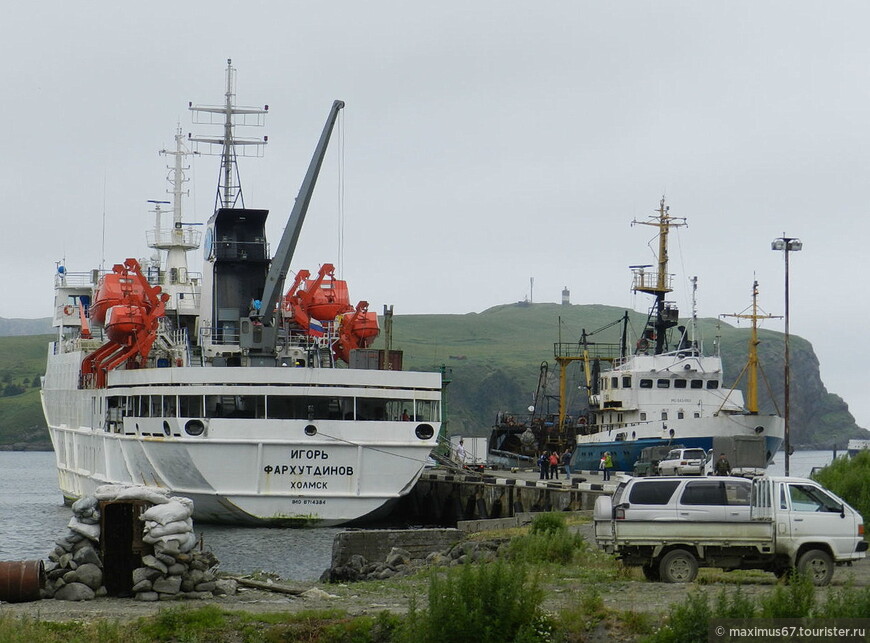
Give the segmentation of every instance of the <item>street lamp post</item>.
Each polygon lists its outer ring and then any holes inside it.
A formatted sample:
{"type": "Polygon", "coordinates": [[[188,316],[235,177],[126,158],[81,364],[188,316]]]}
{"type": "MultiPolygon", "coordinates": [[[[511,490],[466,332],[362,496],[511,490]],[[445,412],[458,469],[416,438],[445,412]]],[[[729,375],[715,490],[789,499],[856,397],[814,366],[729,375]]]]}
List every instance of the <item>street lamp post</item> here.
{"type": "Polygon", "coordinates": [[[783,236],[774,240],[771,245],[773,251],[783,251],[785,264],[785,310],[784,314],[785,326],[785,333],[784,342],[785,346],[784,365],[784,446],[785,454],[784,469],[785,477],[790,475],[790,455],[791,451],[790,438],[790,376],[789,353],[789,253],[802,250],[802,242],[798,239],[783,236]]]}

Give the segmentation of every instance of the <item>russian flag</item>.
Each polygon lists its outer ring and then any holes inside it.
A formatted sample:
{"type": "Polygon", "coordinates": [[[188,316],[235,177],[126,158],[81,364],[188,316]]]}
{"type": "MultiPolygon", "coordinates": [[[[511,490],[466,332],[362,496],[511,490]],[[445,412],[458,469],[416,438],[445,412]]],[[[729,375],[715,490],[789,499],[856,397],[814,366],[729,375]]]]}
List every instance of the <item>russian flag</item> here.
{"type": "Polygon", "coordinates": [[[314,319],[310,319],[309,322],[308,335],[314,337],[320,337],[324,336],[325,332],[324,328],[319,321],[314,319]]]}

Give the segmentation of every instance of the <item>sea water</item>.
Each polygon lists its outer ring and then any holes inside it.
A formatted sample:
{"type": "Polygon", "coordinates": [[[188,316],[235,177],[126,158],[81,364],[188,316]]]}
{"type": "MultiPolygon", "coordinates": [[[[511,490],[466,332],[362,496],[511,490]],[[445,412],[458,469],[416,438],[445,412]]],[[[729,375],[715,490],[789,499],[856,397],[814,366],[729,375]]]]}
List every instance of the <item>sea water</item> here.
{"type": "MultiPolygon", "coordinates": [[[[54,541],[67,534],[67,525],[72,516],[70,508],[65,506],[58,485],[53,452],[0,452],[0,561],[16,561],[45,559],[54,548],[54,541]]],[[[219,561],[221,571],[244,574],[260,571],[272,572],[287,580],[316,580],[330,565],[333,540],[340,528],[293,529],[253,528],[195,523],[195,531],[203,540],[204,546],[213,552],[219,561]]]]}

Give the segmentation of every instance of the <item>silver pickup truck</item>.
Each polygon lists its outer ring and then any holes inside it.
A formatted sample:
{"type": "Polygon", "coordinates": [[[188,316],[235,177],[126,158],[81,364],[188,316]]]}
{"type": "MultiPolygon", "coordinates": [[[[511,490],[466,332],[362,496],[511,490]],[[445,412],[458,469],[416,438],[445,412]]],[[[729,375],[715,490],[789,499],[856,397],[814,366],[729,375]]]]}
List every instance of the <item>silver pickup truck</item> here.
{"type": "Polygon", "coordinates": [[[634,487],[654,480],[629,478],[618,486],[614,495],[597,498],[594,514],[595,539],[600,548],[615,554],[628,566],[641,566],[648,580],[671,582],[692,582],[701,566],[727,569],[762,569],[781,576],[793,569],[809,574],[816,585],[824,585],[830,582],[835,565],[849,564],[864,557],[869,544],[864,539],[864,525],[861,515],[841,499],[811,480],[799,478],[763,477],[729,486],[728,479],[707,479],[703,482],[722,482],[722,491],[717,494],[707,489],[708,505],[691,504],[691,499],[700,497],[699,490],[691,490],[690,485],[702,483],[696,478],[657,478],[661,490],[634,487]],[[690,513],[680,512],[687,499],[694,510],[690,513]],[[647,505],[632,504],[633,499],[646,499],[647,505]],[[744,492],[746,484],[751,484],[748,503],[744,492]],[[659,504],[659,510],[649,508],[650,499],[659,504]]]}

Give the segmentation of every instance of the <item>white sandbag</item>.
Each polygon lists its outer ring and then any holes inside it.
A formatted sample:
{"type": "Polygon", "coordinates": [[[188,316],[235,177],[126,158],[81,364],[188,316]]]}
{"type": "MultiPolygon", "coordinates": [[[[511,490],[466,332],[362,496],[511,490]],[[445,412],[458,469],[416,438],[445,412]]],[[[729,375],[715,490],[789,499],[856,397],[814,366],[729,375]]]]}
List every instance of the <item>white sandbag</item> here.
{"type": "Polygon", "coordinates": [[[186,520],[174,521],[164,525],[151,521],[145,523],[144,532],[155,538],[167,535],[176,534],[181,534],[193,531],[193,520],[189,518],[186,520]]]}
{"type": "Polygon", "coordinates": [[[77,515],[93,515],[90,513],[97,509],[98,501],[95,496],[83,496],[73,503],[72,508],[73,513],[77,515]]]}
{"type": "Polygon", "coordinates": [[[102,485],[96,488],[94,495],[98,500],[113,500],[117,494],[124,490],[127,487],[123,485],[108,484],[102,485]]]}
{"type": "Polygon", "coordinates": [[[72,531],[81,535],[93,541],[99,541],[100,533],[100,529],[99,524],[91,525],[80,522],[76,517],[72,517],[68,524],[68,528],[72,531]]]}
{"type": "Polygon", "coordinates": [[[144,543],[153,544],[160,542],[167,544],[172,543],[177,544],[177,549],[181,552],[187,552],[193,549],[196,543],[196,536],[194,532],[189,532],[181,534],[170,534],[159,537],[155,537],[150,534],[144,535],[142,539],[144,543]]]}
{"type": "Polygon", "coordinates": [[[114,500],[141,500],[156,505],[169,503],[168,491],[152,487],[140,486],[131,486],[123,489],[115,496],[114,500]]]}
{"type": "Polygon", "coordinates": [[[163,504],[153,506],[146,511],[140,516],[140,520],[147,521],[153,521],[163,525],[171,522],[189,519],[192,514],[192,510],[180,502],[173,500],[163,504]]]}
{"type": "Polygon", "coordinates": [[[170,500],[179,502],[190,510],[191,515],[193,514],[194,506],[192,499],[185,497],[173,496],[168,499],[170,500]]]}

